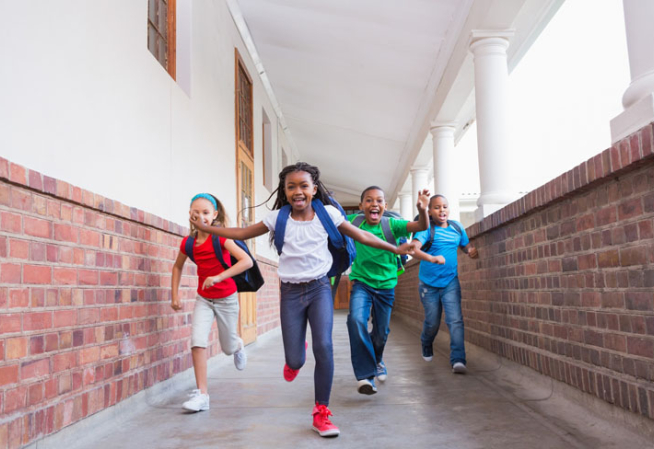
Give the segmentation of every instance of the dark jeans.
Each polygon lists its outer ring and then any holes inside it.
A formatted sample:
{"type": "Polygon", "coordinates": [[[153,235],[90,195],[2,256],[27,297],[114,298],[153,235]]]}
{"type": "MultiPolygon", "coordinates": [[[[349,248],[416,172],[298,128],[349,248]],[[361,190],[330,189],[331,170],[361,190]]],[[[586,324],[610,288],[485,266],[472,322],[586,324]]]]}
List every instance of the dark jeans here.
{"type": "Polygon", "coordinates": [[[457,362],[466,363],[466,359],[464,343],[464,328],[461,305],[461,290],[458,277],[455,277],[448,285],[442,288],[432,287],[420,281],[419,288],[421,300],[424,308],[425,316],[421,340],[423,346],[432,346],[434,340],[438,332],[443,311],[445,312],[445,321],[450,333],[450,364],[452,365],[457,362]]]}
{"type": "Polygon", "coordinates": [[[368,379],[375,376],[377,364],[382,361],[384,348],[390,331],[389,326],[391,314],[394,302],[394,289],[375,289],[360,281],[353,281],[350,298],[350,307],[347,322],[351,351],[351,358],[356,380],[368,379]],[[372,311],[373,323],[372,331],[368,333],[368,320],[372,311]]]}
{"type": "Polygon", "coordinates": [[[316,363],[314,372],[315,400],[318,404],[328,405],[333,381],[334,364],[332,339],[333,317],[333,307],[330,282],[327,276],[307,283],[295,284],[281,282],[280,317],[286,363],[291,369],[300,369],[306,361],[306,352],[305,348],[307,321],[311,327],[312,339],[312,347],[316,363]]]}

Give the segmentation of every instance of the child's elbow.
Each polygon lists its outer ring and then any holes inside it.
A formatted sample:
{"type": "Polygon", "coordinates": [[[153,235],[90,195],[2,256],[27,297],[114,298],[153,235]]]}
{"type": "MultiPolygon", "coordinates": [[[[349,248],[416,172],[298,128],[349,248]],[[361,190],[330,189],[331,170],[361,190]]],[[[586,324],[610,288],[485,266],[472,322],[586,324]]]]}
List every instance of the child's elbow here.
{"type": "Polygon", "coordinates": [[[242,261],[245,270],[252,268],[254,264],[251,258],[249,257],[248,257],[244,259],[242,261]]]}

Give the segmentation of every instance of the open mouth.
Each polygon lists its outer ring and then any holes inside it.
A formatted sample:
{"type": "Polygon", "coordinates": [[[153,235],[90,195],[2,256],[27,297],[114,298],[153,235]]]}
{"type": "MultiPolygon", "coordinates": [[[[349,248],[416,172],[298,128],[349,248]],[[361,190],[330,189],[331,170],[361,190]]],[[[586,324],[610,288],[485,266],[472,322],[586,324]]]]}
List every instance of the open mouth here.
{"type": "Polygon", "coordinates": [[[306,198],[304,197],[296,197],[292,199],[293,204],[296,205],[300,205],[305,203],[306,202],[306,198]]]}
{"type": "Polygon", "coordinates": [[[370,210],[369,213],[370,218],[375,221],[380,219],[381,215],[379,210],[370,210]]]}

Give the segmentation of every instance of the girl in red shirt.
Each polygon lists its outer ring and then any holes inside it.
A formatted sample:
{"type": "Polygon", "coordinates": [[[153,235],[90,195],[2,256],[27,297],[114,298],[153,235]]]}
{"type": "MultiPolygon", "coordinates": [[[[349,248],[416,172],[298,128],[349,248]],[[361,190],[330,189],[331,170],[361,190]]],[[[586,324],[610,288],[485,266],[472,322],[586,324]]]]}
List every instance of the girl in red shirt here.
{"type": "MultiPolygon", "coordinates": [[[[184,409],[196,412],[210,409],[210,403],[207,388],[207,362],[206,349],[213,319],[217,322],[220,344],[223,352],[228,355],[234,354],[234,362],[237,369],[243,370],[247,362],[247,357],[242,339],[238,335],[239,306],[236,285],[232,277],[250,268],[254,264],[249,256],[231,240],[220,237],[220,248],[225,262],[229,265],[230,254],[236,258],[237,263],[225,270],[217,258],[210,234],[198,230],[191,223],[191,233],[194,237],[193,257],[197,266],[198,283],[197,296],[192,321],[192,331],[191,348],[197,388],[190,393],[190,399],[183,404],[184,409]]],[[[189,213],[190,217],[207,225],[224,227],[228,224],[224,207],[217,198],[210,194],[202,193],[192,197],[189,213]]],[[[185,249],[188,236],[182,240],[179,253],[172,270],[172,308],[176,311],[183,309],[179,297],[179,288],[182,270],[188,256],[185,249]]]]}

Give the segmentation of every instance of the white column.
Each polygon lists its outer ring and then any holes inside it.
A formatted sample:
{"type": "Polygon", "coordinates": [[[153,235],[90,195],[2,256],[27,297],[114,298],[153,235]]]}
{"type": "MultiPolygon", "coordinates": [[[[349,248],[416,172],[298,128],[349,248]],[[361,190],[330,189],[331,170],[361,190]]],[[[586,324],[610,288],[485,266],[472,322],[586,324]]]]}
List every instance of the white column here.
{"type": "Polygon", "coordinates": [[[460,168],[456,156],[454,139],[455,127],[455,123],[433,123],[430,129],[433,139],[434,186],[433,194],[440,194],[446,197],[449,203],[450,215],[450,219],[460,221],[460,213],[459,200],[460,194],[458,186],[458,180],[460,168]]]}
{"type": "Polygon", "coordinates": [[[478,221],[518,198],[518,194],[513,181],[513,159],[510,150],[508,111],[508,82],[507,49],[513,32],[497,30],[487,31],[475,30],[472,34],[470,49],[474,56],[475,92],[481,196],[477,202],[478,208],[474,215],[478,221]]]}
{"type": "Polygon", "coordinates": [[[654,40],[654,2],[639,0],[623,0],[631,81],[623,96],[622,101],[625,111],[611,121],[611,133],[613,144],[641,128],[654,120],[654,53],[652,47],[654,40]]]}
{"type": "Polygon", "coordinates": [[[399,192],[400,208],[400,213],[404,219],[408,220],[412,220],[415,215],[412,214],[413,210],[413,206],[412,201],[413,201],[413,197],[411,192],[399,192]]]}
{"type": "Polygon", "coordinates": [[[428,179],[429,171],[427,167],[412,167],[410,170],[411,176],[412,194],[411,217],[412,219],[417,214],[417,210],[416,205],[418,198],[418,192],[423,189],[429,188],[428,179]]]}

